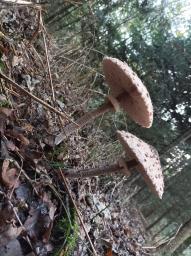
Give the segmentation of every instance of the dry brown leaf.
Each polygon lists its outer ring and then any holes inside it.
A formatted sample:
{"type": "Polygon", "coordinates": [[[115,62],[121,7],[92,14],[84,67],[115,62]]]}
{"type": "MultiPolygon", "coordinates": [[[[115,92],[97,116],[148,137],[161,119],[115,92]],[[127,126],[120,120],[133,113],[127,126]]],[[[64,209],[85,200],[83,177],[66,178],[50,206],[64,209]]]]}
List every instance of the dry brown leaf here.
{"type": "Polygon", "coordinates": [[[0,108],[0,134],[3,135],[4,135],[4,133],[6,125],[8,118],[10,118],[11,114],[12,116],[13,110],[7,108],[1,107],[0,108]]]}
{"type": "Polygon", "coordinates": [[[24,225],[27,231],[27,233],[33,241],[39,241],[39,239],[42,239],[43,243],[48,243],[51,233],[53,225],[53,221],[55,212],[56,211],[56,207],[51,201],[48,195],[49,194],[44,193],[43,198],[43,202],[39,202],[39,203],[38,207],[30,209],[30,214],[27,219],[24,225]]]}
{"type": "Polygon", "coordinates": [[[14,213],[13,210],[9,204],[4,202],[0,207],[0,233],[3,233],[6,229],[7,231],[7,226],[8,224],[6,223],[10,223],[14,217],[14,213]]]}
{"type": "Polygon", "coordinates": [[[13,112],[13,110],[8,108],[1,107],[0,109],[0,113],[5,115],[6,117],[10,117],[13,112]]]}
{"type": "Polygon", "coordinates": [[[1,151],[1,159],[6,159],[10,158],[9,155],[9,153],[6,145],[4,141],[2,139],[1,141],[1,146],[0,144],[1,149],[0,147],[1,151]]]}
{"type": "Polygon", "coordinates": [[[4,135],[4,132],[5,130],[7,117],[5,116],[6,115],[0,112],[0,134],[3,135],[4,135]]]}
{"type": "Polygon", "coordinates": [[[9,51],[8,49],[1,44],[0,45],[0,51],[6,55],[8,55],[9,51]]]}
{"type": "Polygon", "coordinates": [[[15,144],[11,141],[10,140],[6,140],[4,141],[8,150],[13,151],[18,151],[18,149],[15,144]]]}
{"type": "Polygon", "coordinates": [[[10,242],[12,240],[17,238],[23,230],[23,228],[21,227],[14,227],[11,225],[9,225],[5,231],[0,234],[0,246],[4,246],[10,242]]]}
{"type": "Polygon", "coordinates": [[[21,131],[18,131],[20,130],[16,127],[12,128],[14,129],[7,129],[6,131],[6,135],[12,138],[13,139],[18,140],[16,141],[20,141],[21,144],[25,146],[28,146],[30,143],[28,139],[23,135],[21,131]]]}
{"type": "Polygon", "coordinates": [[[111,248],[107,249],[105,256],[112,256],[113,255],[112,252],[112,248],[110,247],[111,248]]]}
{"type": "Polygon", "coordinates": [[[15,240],[11,240],[8,244],[5,245],[7,246],[1,246],[0,249],[0,255],[3,256],[24,256],[24,254],[23,254],[21,246],[18,240],[17,239],[13,239],[15,240]]]}
{"type": "Polygon", "coordinates": [[[2,181],[6,187],[7,186],[8,188],[12,188],[13,186],[17,187],[19,186],[19,182],[17,178],[17,169],[15,168],[9,168],[9,165],[10,163],[8,159],[3,160],[2,171],[1,175],[2,181]]]}
{"type": "Polygon", "coordinates": [[[25,123],[23,127],[22,125],[22,129],[26,131],[27,132],[31,133],[32,132],[34,128],[31,124],[27,123],[25,123]]]}
{"type": "Polygon", "coordinates": [[[56,210],[56,207],[52,202],[48,194],[46,193],[44,193],[43,198],[43,203],[44,201],[47,205],[49,210],[48,215],[49,215],[48,217],[50,218],[46,218],[46,231],[44,232],[43,239],[43,240],[46,244],[49,241],[53,225],[53,222],[56,210]]]}

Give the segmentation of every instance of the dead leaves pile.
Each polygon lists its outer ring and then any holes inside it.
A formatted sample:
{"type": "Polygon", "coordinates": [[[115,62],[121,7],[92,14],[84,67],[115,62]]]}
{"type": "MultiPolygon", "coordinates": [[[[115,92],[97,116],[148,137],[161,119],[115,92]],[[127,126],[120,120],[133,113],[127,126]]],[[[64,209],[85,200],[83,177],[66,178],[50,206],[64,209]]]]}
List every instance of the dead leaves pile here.
{"type": "Polygon", "coordinates": [[[52,246],[50,242],[50,237],[56,210],[56,204],[52,198],[50,192],[46,191],[46,187],[41,180],[35,181],[31,176],[35,168],[42,157],[42,153],[32,140],[28,139],[29,132],[25,129],[16,125],[16,115],[11,109],[5,108],[0,108],[0,137],[1,141],[0,178],[0,256],[17,255],[47,255],[48,252],[52,251],[52,246]]]}
{"type": "MultiPolygon", "coordinates": [[[[119,195],[117,190],[111,201],[111,190],[107,190],[107,186],[99,183],[99,179],[95,178],[88,180],[78,187],[79,190],[76,189],[76,194],[80,196],[76,199],[78,202],[78,206],[83,216],[87,231],[88,231],[98,255],[111,256],[145,256],[149,254],[142,248],[145,241],[144,227],[141,223],[138,213],[134,204],[132,203],[128,206],[121,206],[121,202],[124,195],[119,195]]],[[[73,254],[74,256],[83,255],[88,255],[89,248],[84,245],[85,237],[83,230],[80,230],[78,247],[73,254]]]]}

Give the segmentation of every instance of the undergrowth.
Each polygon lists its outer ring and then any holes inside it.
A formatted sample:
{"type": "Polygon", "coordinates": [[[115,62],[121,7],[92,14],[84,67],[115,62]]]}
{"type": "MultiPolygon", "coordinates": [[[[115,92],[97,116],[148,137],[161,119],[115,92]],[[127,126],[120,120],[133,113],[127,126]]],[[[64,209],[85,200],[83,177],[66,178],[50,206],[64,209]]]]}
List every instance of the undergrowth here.
{"type": "Polygon", "coordinates": [[[77,244],[78,237],[79,227],[77,220],[76,212],[74,208],[72,206],[70,209],[70,221],[69,221],[67,216],[65,215],[59,220],[55,228],[55,237],[57,237],[57,244],[53,254],[55,256],[71,256],[77,244]]]}

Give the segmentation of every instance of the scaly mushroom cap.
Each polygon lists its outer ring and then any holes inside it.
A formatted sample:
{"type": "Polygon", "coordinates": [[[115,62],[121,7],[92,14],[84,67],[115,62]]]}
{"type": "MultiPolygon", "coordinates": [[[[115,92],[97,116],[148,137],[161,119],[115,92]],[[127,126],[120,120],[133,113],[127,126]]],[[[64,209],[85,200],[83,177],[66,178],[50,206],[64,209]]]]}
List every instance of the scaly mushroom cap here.
{"type": "Polygon", "coordinates": [[[126,152],[129,157],[136,160],[138,164],[136,168],[142,174],[144,179],[148,186],[154,194],[155,193],[161,200],[164,190],[164,182],[163,177],[162,170],[158,153],[156,149],[152,146],[146,143],[132,134],[128,132],[122,131],[117,131],[118,137],[126,152]]]}
{"type": "Polygon", "coordinates": [[[116,98],[125,92],[127,93],[127,97],[120,101],[121,106],[128,114],[132,119],[140,125],[147,128],[151,127],[153,120],[153,108],[150,96],[146,88],[142,82],[133,70],[126,63],[114,58],[108,57],[103,58],[103,69],[105,76],[106,81],[111,89],[111,95],[116,98]]]}

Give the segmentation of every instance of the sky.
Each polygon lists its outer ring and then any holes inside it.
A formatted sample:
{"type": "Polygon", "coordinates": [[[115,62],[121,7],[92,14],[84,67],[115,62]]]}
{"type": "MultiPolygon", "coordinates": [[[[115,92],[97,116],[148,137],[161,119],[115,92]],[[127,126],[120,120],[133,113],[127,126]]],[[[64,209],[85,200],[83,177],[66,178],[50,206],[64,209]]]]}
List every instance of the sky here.
{"type": "Polygon", "coordinates": [[[172,32],[176,35],[180,35],[187,36],[189,28],[189,24],[191,24],[191,0],[157,0],[157,4],[161,5],[162,3],[165,4],[166,10],[167,13],[171,16],[172,22],[172,32]]]}

